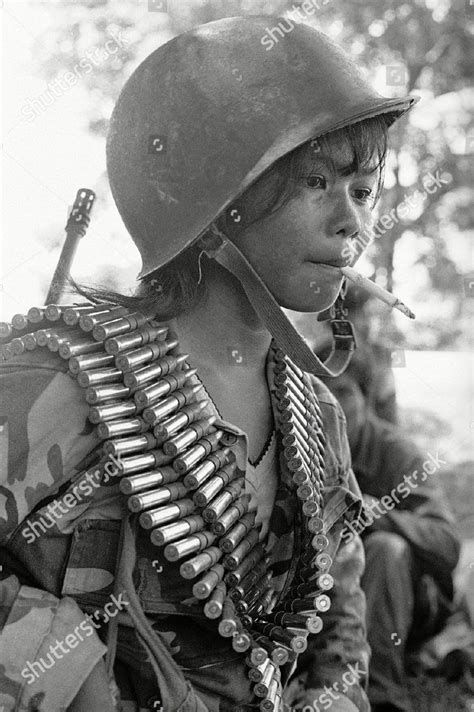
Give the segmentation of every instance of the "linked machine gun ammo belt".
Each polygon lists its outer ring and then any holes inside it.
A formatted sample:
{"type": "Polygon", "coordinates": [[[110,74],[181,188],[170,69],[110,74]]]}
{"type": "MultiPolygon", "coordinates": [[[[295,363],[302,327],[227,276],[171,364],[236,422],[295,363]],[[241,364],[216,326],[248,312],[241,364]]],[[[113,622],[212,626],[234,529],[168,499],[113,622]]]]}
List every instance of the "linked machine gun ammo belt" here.
{"type": "Polygon", "coordinates": [[[76,379],[89,406],[89,417],[103,443],[103,454],[119,456],[120,468],[119,487],[127,498],[128,507],[168,562],[179,562],[180,576],[192,582],[193,597],[202,602],[204,616],[215,621],[220,635],[229,638],[234,650],[246,655],[249,676],[262,710],[278,710],[281,697],[280,668],[306,649],[308,635],[318,633],[322,627],[321,615],[331,607],[328,593],[332,587],[331,558],[325,551],[329,542],[323,531],[322,500],[325,438],[320,407],[308,376],[299,370],[273,341],[271,347],[276,391],[278,422],[285,465],[296,493],[303,532],[298,562],[288,589],[278,593],[273,589],[270,555],[256,525],[256,512],[250,508],[250,497],[245,491],[245,473],[238,469],[234,450],[213,416],[202,415],[210,401],[197,398],[201,386],[186,354],[180,353],[177,335],[151,316],[112,304],[83,303],[63,306],[49,304],[14,316],[11,325],[0,324],[1,359],[13,361],[18,354],[44,347],[68,362],[69,373],[76,379]]]}

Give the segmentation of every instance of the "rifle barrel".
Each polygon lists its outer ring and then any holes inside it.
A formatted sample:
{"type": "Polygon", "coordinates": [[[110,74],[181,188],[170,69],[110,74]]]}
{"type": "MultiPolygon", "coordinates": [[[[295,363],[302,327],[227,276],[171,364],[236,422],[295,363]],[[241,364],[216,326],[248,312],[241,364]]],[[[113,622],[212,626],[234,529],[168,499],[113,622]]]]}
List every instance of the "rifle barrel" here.
{"type": "Polygon", "coordinates": [[[80,238],[84,236],[90,221],[90,213],[96,196],[92,190],[86,189],[79,189],[73,206],[69,215],[65,230],[66,230],[66,238],[61,251],[60,257],[53,276],[48,292],[46,300],[46,304],[53,304],[58,303],[63,292],[71,270],[71,268],[80,238]]]}

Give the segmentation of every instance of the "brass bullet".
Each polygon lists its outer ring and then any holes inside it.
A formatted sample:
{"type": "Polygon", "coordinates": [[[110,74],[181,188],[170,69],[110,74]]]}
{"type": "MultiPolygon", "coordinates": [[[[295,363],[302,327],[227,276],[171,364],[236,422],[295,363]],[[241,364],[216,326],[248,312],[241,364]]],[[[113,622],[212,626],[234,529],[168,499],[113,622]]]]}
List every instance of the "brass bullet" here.
{"type": "Polygon", "coordinates": [[[195,509],[194,503],[189,499],[184,499],[177,502],[172,503],[159,508],[142,513],[139,518],[140,524],[146,529],[151,529],[184,517],[192,513],[195,509]]]}
{"type": "MultiPolygon", "coordinates": [[[[150,491],[131,495],[128,499],[127,506],[133,512],[139,512],[154,507],[158,507],[167,503],[184,498],[187,492],[183,484],[178,482],[174,482],[150,491]]],[[[167,557],[168,560],[174,560],[167,557]]]]}
{"type": "Polygon", "coordinates": [[[171,468],[166,466],[161,468],[136,475],[121,478],[119,484],[120,490],[127,495],[134,494],[148,490],[153,487],[157,487],[174,482],[178,479],[177,473],[171,468]]]}
{"type": "Polygon", "coordinates": [[[180,567],[180,573],[183,578],[188,579],[195,578],[200,573],[207,570],[213,565],[217,563],[222,556],[222,552],[217,546],[212,546],[191,559],[183,563],[180,567]]]}
{"type": "Polygon", "coordinates": [[[198,515],[192,515],[183,518],[176,522],[170,523],[155,529],[151,533],[151,539],[152,543],[158,546],[163,546],[171,542],[176,541],[184,536],[200,531],[204,529],[204,521],[202,517],[198,515]]]}
{"type": "MultiPolygon", "coordinates": [[[[207,618],[212,619],[216,619],[220,617],[223,612],[224,601],[226,594],[226,586],[220,579],[213,591],[210,599],[206,603],[204,607],[204,613],[207,618]]],[[[194,592],[196,587],[199,587],[202,583],[202,581],[196,584],[193,588],[194,595],[198,598],[203,598],[201,588],[198,588],[199,596],[194,592]]],[[[218,563],[209,570],[215,569],[218,567],[223,568],[218,563]]],[[[208,596],[206,587],[206,598],[208,596]]],[[[205,575],[208,576],[209,572],[205,575]]]]}

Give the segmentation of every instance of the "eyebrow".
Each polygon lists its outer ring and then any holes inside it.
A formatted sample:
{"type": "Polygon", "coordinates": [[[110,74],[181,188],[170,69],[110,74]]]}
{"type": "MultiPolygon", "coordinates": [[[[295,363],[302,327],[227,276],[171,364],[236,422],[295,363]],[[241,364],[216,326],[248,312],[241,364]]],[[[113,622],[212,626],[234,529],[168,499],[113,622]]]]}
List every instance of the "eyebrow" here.
{"type": "Polygon", "coordinates": [[[335,166],[337,174],[341,176],[345,176],[356,172],[362,176],[370,176],[374,174],[377,170],[377,166],[371,169],[367,168],[362,168],[357,171],[352,170],[352,164],[347,165],[339,167],[340,166],[335,166]]]}
{"type": "MultiPolygon", "coordinates": [[[[357,171],[353,171],[352,164],[348,164],[340,166],[337,165],[333,166],[337,175],[344,177],[356,173],[362,177],[366,177],[373,176],[377,170],[377,166],[375,166],[371,169],[367,167],[361,168],[357,171]]],[[[331,164],[329,160],[323,157],[320,157],[312,160],[314,161],[313,166],[318,163],[323,164],[328,168],[332,168],[331,164]]]]}

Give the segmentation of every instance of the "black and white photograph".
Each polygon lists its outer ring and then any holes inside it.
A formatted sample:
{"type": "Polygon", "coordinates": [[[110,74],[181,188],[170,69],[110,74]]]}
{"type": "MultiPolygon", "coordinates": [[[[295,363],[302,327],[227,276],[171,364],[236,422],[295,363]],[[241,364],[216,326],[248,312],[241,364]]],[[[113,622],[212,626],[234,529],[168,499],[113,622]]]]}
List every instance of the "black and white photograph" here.
{"type": "Polygon", "coordinates": [[[0,712],[474,712],[474,86],[474,0],[2,0],[2,238],[0,283],[0,712]]]}

